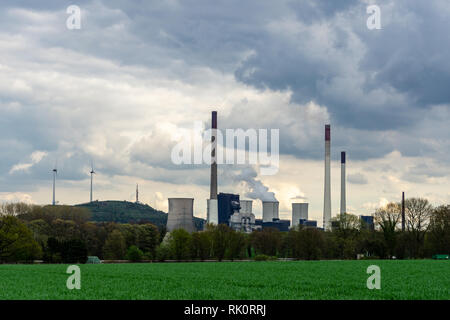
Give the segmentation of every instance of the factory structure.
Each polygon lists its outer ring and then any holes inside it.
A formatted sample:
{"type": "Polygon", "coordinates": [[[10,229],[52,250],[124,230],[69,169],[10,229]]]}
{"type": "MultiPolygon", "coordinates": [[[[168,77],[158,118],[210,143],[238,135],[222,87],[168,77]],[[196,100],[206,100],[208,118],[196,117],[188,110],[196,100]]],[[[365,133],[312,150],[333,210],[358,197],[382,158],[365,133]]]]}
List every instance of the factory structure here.
{"type": "MultiPolygon", "coordinates": [[[[211,121],[211,154],[210,177],[210,195],[207,201],[207,223],[216,225],[221,224],[227,225],[234,230],[249,233],[267,228],[275,228],[281,231],[287,231],[291,228],[296,228],[300,226],[311,228],[317,228],[317,220],[309,220],[308,213],[309,203],[292,203],[292,220],[283,220],[279,218],[279,202],[262,200],[262,219],[256,219],[255,215],[252,210],[253,206],[253,200],[242,200],[238,194],[224,193],[218,193],[217,158],[217,111],[213,111],[211,121]]],[[[182,228],[190,232],[196,231],[193,220],[193,198],[168,198],[169,205],[167,227],[168,232],[178,228],[182,228]]],[[[336,226],[336,221],[332,226],[331,203],[331,128],[330,124],[325,124],[325,130],[324,185],[323,230],[330,230],[336,226]]],[[[346,214],[346,151],[341,151],[341,175],[340,214],[346,214]]],[[[361,216],[362,225],[370,229],[374,227],[373,216],[361,216]]]]}

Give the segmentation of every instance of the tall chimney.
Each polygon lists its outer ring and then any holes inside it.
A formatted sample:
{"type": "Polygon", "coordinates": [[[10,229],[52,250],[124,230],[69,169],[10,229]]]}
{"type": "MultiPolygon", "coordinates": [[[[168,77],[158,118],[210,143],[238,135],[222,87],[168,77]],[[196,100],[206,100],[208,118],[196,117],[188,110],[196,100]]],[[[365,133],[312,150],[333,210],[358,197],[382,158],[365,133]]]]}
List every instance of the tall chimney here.
{"type": "Polygon", "coordinates": [[[210,192],[210,199],[217,199],[217,157],[216,159],[217,153],[217,111],[212,111],[212,124],[211,147],[211,169],[210,192]]]}
{"type": "Polygon", "coordinates": [[[207,223],[217,224],[219,223],[218,212],[217,186],[217,111],[212,111],[211,141],[211,165],[210,188],[210,197],[207,201],[207,223]]]}
{"type": "Polygon", "coordinates": [[[346,205],[346,167],[345,169],[346,163],[346,152],[342,150],[341,155],[341,196],[340,209],[340,213],[343,214],[347,212],[346,205]]]}
{"type": "Polygon", "coordinates": [[[324,201],[323,222],[323,226],[324,230],[330,230],[331,210],[331,198],[330,175],[330,144],[331,140],[330,123],[325,126],[325,170],[324,193],[324,201]]]}
{"type": "Polygon", "coordinates": [[[405,192],[402,192],[402,203],[401,207],[402,223],[402,230],[404,233],[405,229],[405,192]]]}

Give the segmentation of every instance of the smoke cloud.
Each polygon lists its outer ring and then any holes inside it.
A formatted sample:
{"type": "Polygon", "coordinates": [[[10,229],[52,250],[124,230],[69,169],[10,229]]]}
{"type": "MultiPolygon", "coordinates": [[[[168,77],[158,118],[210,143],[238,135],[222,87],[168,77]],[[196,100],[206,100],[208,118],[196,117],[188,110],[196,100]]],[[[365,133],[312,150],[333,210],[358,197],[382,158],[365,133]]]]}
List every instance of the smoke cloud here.
{"type": "Polygon", "coordinates": [[[270,192],[268,187],[264,185],[261,181],[256,179],[257,173],[253,167],[247,167],[234,177],[235,180],[244,183],[248,189],[248,190],[245,194],[246,197],[253,199],[259,199],[262,201],[278,201],[275,196],[275,192],[270,192]]]}

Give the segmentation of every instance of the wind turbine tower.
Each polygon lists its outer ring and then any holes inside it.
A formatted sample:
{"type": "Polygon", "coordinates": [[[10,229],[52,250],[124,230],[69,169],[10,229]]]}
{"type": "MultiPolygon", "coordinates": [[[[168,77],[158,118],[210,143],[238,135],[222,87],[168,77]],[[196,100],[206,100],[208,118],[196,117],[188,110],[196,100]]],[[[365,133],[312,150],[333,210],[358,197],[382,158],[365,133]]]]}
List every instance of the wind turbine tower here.
{"type": "Polygon", "coordinates": [[[53,170],[52,169],[53,173],[53,193],[52,204],[53,206],[56,205],[55,194],[56,181],[57,171],[56,164],[53,170]]]}
{"type": "Polygon", "coordinates": [[[93,164],[91,163],[90,180],[90,202],[94,201],[93,200],[93,174],[95,174],[94,167],[93,169],[93,164]]]}
{"type": "Polygon", "coordinates": [[[139,197],[138,184],[136,186],[136,203],[139,203],[139,197]]]}

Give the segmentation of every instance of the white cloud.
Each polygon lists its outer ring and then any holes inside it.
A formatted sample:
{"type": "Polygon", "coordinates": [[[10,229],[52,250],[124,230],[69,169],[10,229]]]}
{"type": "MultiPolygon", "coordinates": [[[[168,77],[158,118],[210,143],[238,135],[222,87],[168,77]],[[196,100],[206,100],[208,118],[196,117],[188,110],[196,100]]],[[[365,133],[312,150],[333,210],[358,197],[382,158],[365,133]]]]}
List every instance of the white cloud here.
{"type": "Polygon", "coordinates": [[[31,162],[25,163],[20,163],[13,165],[9,172],[9,174],[13,174],[15,172],[19,171],[23,171],[27,172],[31,167],[38,163],[45,157],[49,154],[48,153],[44,151],[36,151],[31,154],[29,158],[30,158],[31,162]]]}
{"type": "Polygon", "coordinates": [[[34,202],[32,197],[30,194],[18,192],[13,192],[15,193],[0,193],[0,202],[14,203],[15,202],[21,202],[29,204],[33,204],[36,202],[34,202]]]}

